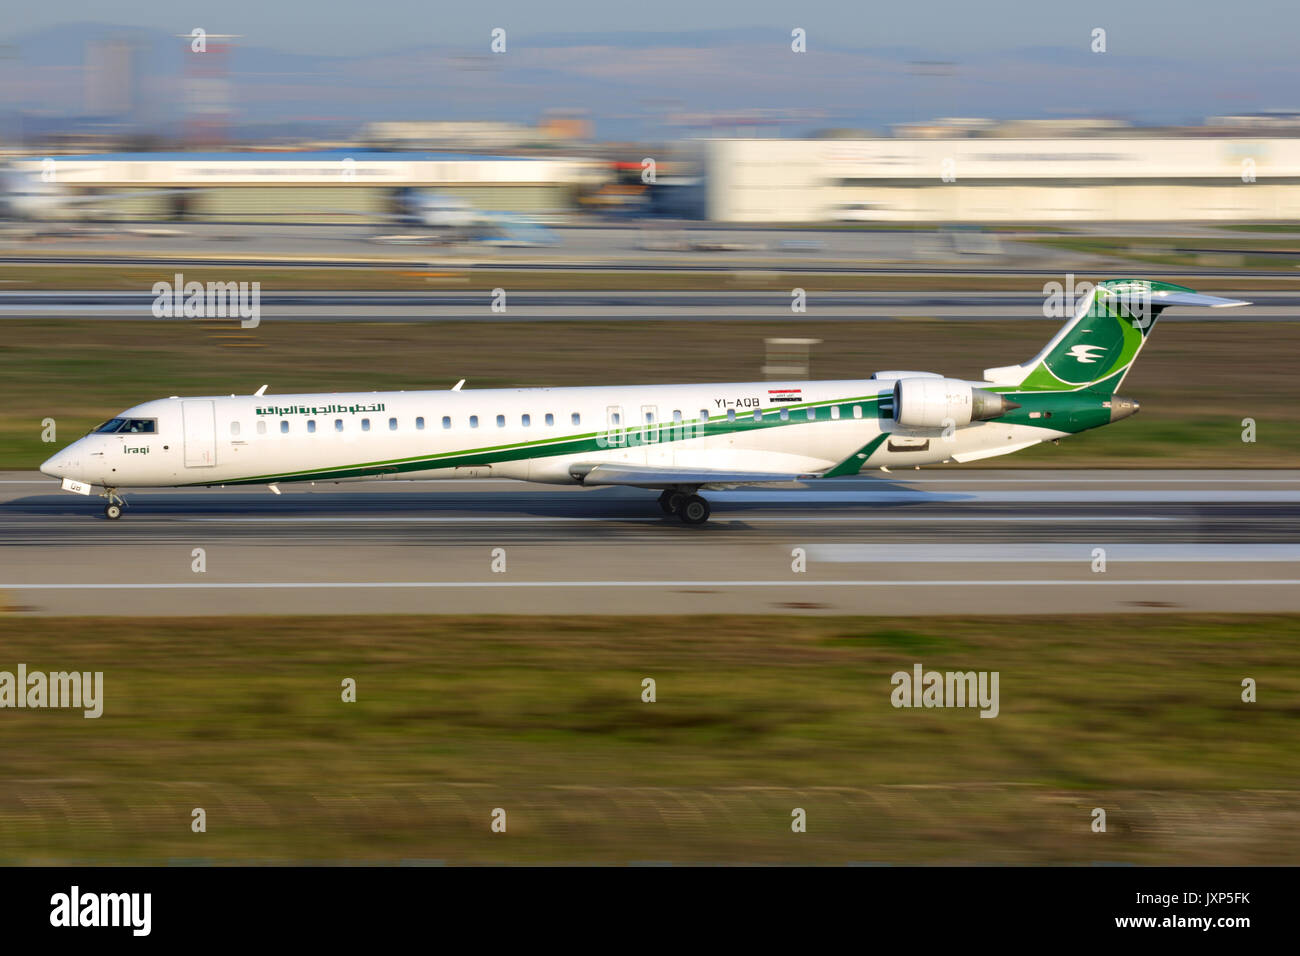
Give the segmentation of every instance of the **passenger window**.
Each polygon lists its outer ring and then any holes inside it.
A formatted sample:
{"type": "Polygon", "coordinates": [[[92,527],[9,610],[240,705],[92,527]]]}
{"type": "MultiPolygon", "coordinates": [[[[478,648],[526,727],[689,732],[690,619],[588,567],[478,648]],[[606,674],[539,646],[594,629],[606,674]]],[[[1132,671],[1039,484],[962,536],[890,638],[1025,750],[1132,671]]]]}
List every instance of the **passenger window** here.
{"type": "Polygon", "coordinates": [[[576,426],[581,424],[581,418],[580,413],[575,412],[571,414],[571,423],[576,426]]]}
{"type": "Polygon", "coordinates": [[[780,411],[780,421],[789,421],[790,417],[789,413],[789,409],[783,407],[780,411]]]}
{"type": "Polygon", "coordinates": [[[554,413],[546,413],[545,418],[545,424],[548,426],[554,426],[554,413]]]}
{"type": "Polygon", "coordinates": [[[388,426],[390,431],[395,431],[398,427],[398,423],[396,418],[390,418],[388,422],[388,426]]]}
{"type": "Polygon", "coordinates": [[[240,423],[236,421],[230,423],[230,434],[234,437],[238,437],[240,434],[240,423]]]}
{"type": "Polygon", "coordinates": [[[858,405],[853,405],[853,417],[856,419],[861,419],[863,416],[862,406],[858,405]]]}
{"type": "Polygon", "coordinates": [[[469,423],[471,428],[478,428],[479,424],[477,415],[471,415],[469,418],[469,423]]]}
{"type": "Polygon", "coordinates": [[[611,413],[610,419],[611,425],[616,427],[621,424],[621,413],[616,411],[611,413]]]}
{"type": "Polygon", "coordinates": [[[496,421],[497,427],[504,427],[506,423],[505,415],[499,413],[496,417],[496,421]]]}
{"type": "Polygon", "coordinates": [[[840,417],[840,410],[839,406],[831,406],[830,412],[830,416],[832,420],[838,420],[840,417]]]}
{"type": "Polygon", "coordinates": [[[370,430],[370,421],[367,417],[367,419],[362,419],[361,423],[362,431],[367,432],[370,430]]]}
{"type": "Polygon", "coordinates": [[[316,433],[316,420],[308,420],[307,425],[307,429],[308,433],[316,433]]]}
{"type": "Polygon", "coordinates": [[[289,422],[286,420],[281,420],[280,425],[280,432],[283,434],[287,434],[289,431],[289,422]]]}
{"type": "Polygon", "coordinates": [[[263,420],[259,420],[257,423],[257,434],[261,435],[265,435],[267,431],[266,422],[263,420]]]}
{"type": "Polygon", "coordinates": [[[528,414],[523,414],[521,417],[521,424],[525,427],[529,427],[531,423],[531,416],[528,414]]]}
{"type": "Polygon", "coordinates": [[[699,413],[699,420],[701,424],[706,424],[709,420],[710,416],[708,410],[701,409],[699,413]]]}
{"type": "Polygon", "coordinates": [[[452,426],[452,421],[450,416],[443,416],[442,421],[442,427],[445,429],[450,429],[452,426]]]}
{"type": "Polygon", "coordinates": [[[806,410],[806,417],[808,421],[816,421],[816,409],[811,407],[806,410]]]}
{"type": "Polygon", "coordinates": [[[344,423],[342,419],[335,419],[334,425],[336,432],[342,432],[344,429],[344,423]]]}
{"type": "Polygon", "coordinates": [[[673,409],[673,422],[676,424],[680,424],[683,420],[683,416],[682,411],[678,409],[673,409]]]}
{"type": "Polygon", "coordinates": [[[752,417],[754,422],[761,422],[763,417],[761,410],[754,410],[752,417]]]}
{"type": "Polygon", "coordinates": [[[734,408],[727,410],[727,420],[730,422],[735,422],[736,418],[736,412],[734,408]]]}
{"type": "Polygon", "coordinates": [[[418,416],[415,421],[417,430],[424,430],[425,426],[425,420],[423,416],[418,416]]]}

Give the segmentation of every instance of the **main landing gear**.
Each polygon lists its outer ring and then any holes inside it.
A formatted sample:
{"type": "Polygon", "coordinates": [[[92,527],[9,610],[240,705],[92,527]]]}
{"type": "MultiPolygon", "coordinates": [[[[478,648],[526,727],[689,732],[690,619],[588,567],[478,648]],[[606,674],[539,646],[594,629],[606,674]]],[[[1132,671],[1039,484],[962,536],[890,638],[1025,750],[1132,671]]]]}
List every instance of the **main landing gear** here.
{"type": "Polygon", "coordinates": [[[118,495],[115,488],[107,488],[99,496],[105,498],[109,501],[104,510],[105,516],[110,520],[116,520],[121,517],[123,508],[126,504],[125,500],[118,495]]]}
{"type": "Polygon", "coordinates": [[[665,515],[677,515],[683,523],[690,525],[704,524],[709,518],[711,511],[710,505],[706,499],[692,492],[673,489],[667,489],[659,496],[658,503],[665,515]]]}

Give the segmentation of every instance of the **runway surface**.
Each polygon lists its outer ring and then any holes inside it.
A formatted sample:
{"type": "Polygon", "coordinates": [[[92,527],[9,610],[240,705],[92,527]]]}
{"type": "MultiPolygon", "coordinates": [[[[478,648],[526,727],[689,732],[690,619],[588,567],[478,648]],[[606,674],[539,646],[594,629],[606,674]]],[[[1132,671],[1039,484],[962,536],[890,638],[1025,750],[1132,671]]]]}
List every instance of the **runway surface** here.
{"type": "MultiPolygon", "coordinates": [[[[478,240],[449,241],[437,229],[387,224],[107,223],[91,225],[49,224],[36,235],[0,237],[1,262],[12,256],[68,257],[135,256],[158,259],[195,256],[247,261],[304,260],[326,265],[397,260],[510,263],[531,261],[669,266],[682,263],[706,264],[719,260],[751,265],[766,262],[849,265],[867,262],[903,262],[961,257],[952,234],[933,231],[814,230],[716,227],[708,223],[641,220],[634,223],[589,222],[552,229],[553,244],[512,246],[478,240]]],[[[1001,237],[990,234],[976,237],[979,260],[1007,251],[1001,237]]],[[[1022,251],[1039,254],[1044,247],[1031,246],[1022,251]]],[[[961,233],[961,239],[969,244],[974,233],[961,233]]]]}
{"type": "MultiPolygon", "coordinates": [[[[394,292],[270,292],[259,295],[262,321],[426,322],[431,321],[627,321],[660,320],[722,321],[810,319],[832,321],[923,318],[968,321],[1011,319],[1064,321],[1064,314],[1045,316],[1043,293],[873,292],[809,292],[805,299],[806,312],[791,312],[792,294],[767,292],[579,291],[554,292],[536,291],[507,292],[504,311],[493,311],[493,294],[487,289],[468,291],[394,292]]],[[[153,316],[154,295],[144,289],[139,292],[0,291],[0,318],[23,319],[31,318],[178,321],[153,316]]],[[[1300,292],[1233,292],[1215,288],[1213,293],[1252,302],[1250,307],[1234,309],[1181,309],[1171,312],[1164,321],[1297,321],[1300,317],[1300,292]]]]}
{"type": "Polygon", "coordinates": [[[275,613],[497,613],[564,614],[806,613],[888,615],[1205,611],[1300,612],[1300,471],[1002,471],[929,469],[790,487],[710,492],[714,518],[701,528],[660,516],[652,492],[539,486],[501,480],[284,485],[282,496],[248,488],[148,491],[131,494],[124,519],[104,520],[101,499],[62,493],[52,480],[30,473],[0,474],[0,602],[10,614],[211,615],[275,613]]]}

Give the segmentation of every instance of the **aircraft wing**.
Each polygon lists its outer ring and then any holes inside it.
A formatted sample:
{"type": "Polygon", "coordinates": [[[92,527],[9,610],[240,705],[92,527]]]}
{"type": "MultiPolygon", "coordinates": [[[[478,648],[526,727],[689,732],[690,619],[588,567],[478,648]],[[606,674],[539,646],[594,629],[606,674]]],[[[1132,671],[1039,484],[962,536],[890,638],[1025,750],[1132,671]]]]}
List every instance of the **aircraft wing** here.
{"type": "Polygon", "coordinates": [[[655,466],[612,464],[575,465],[570,472],[585,485],[619,485],[649,488],[663,488],[679,486],[720,486],[796,482],[817,479],[820,475],[809,473],[800,474],[786,473],[716,470],[655,466]]]}

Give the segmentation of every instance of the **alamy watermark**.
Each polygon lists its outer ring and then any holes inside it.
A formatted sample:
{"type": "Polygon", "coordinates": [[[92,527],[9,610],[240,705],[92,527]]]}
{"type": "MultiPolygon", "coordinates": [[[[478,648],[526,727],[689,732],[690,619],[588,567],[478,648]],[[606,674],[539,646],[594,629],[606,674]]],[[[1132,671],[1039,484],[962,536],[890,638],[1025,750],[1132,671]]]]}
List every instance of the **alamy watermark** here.
{"type": "Polygon", "coordinates": [[[1000,672],[977,671],[953,672],[924,671],[922,664],[914,663],[912,671],[897,671],[891,677],[891,684],[895,686],[891,694],[891,705],[896,708],[913,707],[980,708],[980,718],[996,718],[1000,711],[999,683],[1000,672]]]}
{"type": "Polygon", "coordinates": [[[56,671],[52,672],[28,671],[26,663],[19,663],[16,672],[0,671],[0,708],[37,709],[81,708],[86,719],[98,719],[103,713],[103,672],[56,671]]]}
{"type": "Polygon", "coordinates": [[[154,318],[198,318],[202,319],[239,318],[241,327],[247,329],[256,328],[260,322],[260,282],[213,282],[185,281],[183,273],[176,273],[173,282],[159,281],[152,286],[152,293],[155,297],[152,308],[154,318]]]}
{"type": "Polygon", "coordinates": [[[1121,318],[1131,319],[1134,327],[1141,329],[1149,327],[1152,318],[1151,293],[1150,286],[1144,282],[1097,286],[1085,280],[1076,283],[1074,274],[1070,273],[1065,276],[1065,282],[1049,281],[1042,286],[1044,318],[1061,319],[1074,317],[1086,301],[1088,306],[1087,316],[1117,315],[1121,318]]]}

